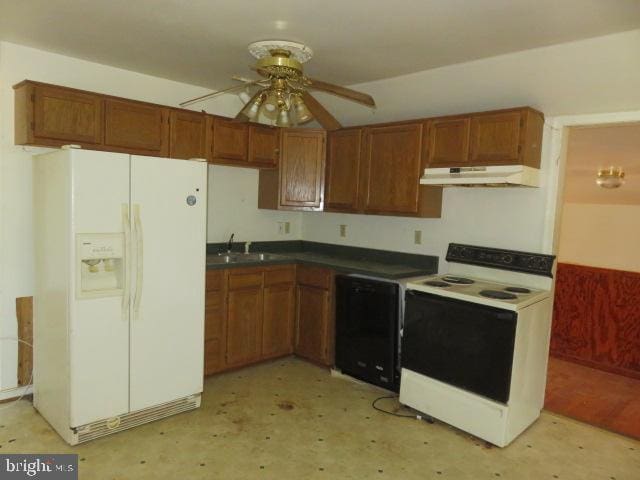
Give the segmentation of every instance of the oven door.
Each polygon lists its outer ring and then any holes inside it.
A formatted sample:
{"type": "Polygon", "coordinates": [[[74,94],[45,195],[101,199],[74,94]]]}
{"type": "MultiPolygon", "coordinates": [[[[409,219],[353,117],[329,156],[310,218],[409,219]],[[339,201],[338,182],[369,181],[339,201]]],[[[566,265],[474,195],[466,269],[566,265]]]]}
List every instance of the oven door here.
{"type": "Polygon", "coordinates": [[[404,330],[402,341],[402,367],[435,379],[506,404],[509,398],[517,316],[516,312],[448,298],[416,291],[407,291],[404,330]]]}

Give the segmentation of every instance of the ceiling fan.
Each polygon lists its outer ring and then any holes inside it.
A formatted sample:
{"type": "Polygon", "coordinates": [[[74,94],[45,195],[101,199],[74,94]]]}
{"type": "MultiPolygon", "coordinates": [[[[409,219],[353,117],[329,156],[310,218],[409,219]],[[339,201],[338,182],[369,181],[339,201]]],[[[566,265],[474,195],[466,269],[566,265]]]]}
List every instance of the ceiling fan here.
{"type": "Polygon", "coordinates": [[[300,43],[278,40],[253,42],[248,47],[250,53],[257,58],[256,66],[251,68],[264,78],[253,80],[237,76],[233,78],[244,83],[186,101],[179,105],[183,107],[223,94],[249,87],[259,87],[259,89],[250,99],[234,119],[238,121],[257,121],[261,116],[277,126],[285,127],[303,124],[315,119],[327,130],[334,130],[341,128],[341,124],[309,93],[310,90],[323,91],[371,107],[376,107],[372,96],[351,89],[307,77],[303,72],[303,64],[311,58],[313,53],[309,47],[300,43]]]}

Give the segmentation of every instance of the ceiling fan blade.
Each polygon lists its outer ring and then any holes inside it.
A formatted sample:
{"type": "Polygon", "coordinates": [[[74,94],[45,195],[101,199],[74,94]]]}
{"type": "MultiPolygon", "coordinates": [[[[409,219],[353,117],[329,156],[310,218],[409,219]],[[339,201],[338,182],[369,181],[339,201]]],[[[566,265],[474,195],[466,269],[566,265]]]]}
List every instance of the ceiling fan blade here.
{"type": "Polygon", "coordinates": [[[328,131],[336,130],[342,128],[342,125],[312,96],[308,92],[304,91],[302,94],[302,98],[305,104],[316,120],[328,131]]]}
{"type": "Polygon", "coordinates": [[[374,99],[370,95],[347,88],[315,79],[308,79],[310,83],[308,88],[329,93],[372,107],[376,106],[374,99]]]}
{"type": "Polygon", "coordinates": [[[244,83],[240,85],[236,85],[225,89],[216,91],[199,97],[194,98],[190,100],[180,103],[179,106],[182,107],[188,106],[198,102],[203,101],[228,92],[244,88],[250,85],[257,84],[264,80],[257,80],[248,83],[244,83]]]}
{"type": "Polygon", "coordinates": [[[262,94],[264,90],[262,89],[261,89],[253,95],[250,99],[242,108],[238,113],[234,119],[234,121],[241,122],[248,122],[251,120],[250,117],[245,114],[244,111],[247,106],[251,104],[262,94]]]}

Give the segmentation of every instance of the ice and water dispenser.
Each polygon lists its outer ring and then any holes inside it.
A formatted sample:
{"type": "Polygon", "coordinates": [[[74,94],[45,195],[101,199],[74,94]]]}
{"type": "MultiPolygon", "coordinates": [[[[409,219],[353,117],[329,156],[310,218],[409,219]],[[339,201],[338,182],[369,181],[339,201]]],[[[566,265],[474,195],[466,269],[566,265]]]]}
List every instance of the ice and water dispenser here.
{"type": "Polygon", "coordinates": [[[125,260],[124,233],[108,233],[106,234],[78,234],[76,247],[77,277],[77,298],[92,298],[122,295],[125,277],[125,260]]]}

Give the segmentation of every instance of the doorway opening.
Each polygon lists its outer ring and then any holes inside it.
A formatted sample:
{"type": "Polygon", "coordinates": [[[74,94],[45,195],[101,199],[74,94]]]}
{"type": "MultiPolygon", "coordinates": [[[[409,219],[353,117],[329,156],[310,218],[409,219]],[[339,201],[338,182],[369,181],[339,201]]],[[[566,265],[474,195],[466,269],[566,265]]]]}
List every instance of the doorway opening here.
{"type": "Polygon", "coordinates": [[[566,159],[557,252],[557,267],[549,366],[545,406],[548,410],[626,435],[640,439],[640,122],[634,123],[579,126],[569,127],[566,138],[566,159]]]}

